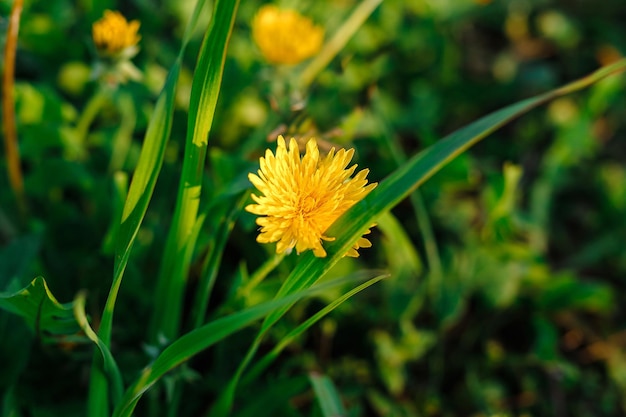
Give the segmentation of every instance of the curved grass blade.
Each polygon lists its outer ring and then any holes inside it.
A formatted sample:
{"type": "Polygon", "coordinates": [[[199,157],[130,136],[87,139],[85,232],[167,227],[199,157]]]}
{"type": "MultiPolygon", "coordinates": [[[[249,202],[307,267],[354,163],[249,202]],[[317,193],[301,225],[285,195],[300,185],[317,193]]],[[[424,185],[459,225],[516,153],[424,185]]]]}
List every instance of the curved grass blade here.
{"type": "MultiPolygon", "coordinates": [[[[315,314],[299,325],[280,340],[278,344],[267,354],[259,361],[255,365],[247,374],[244,382],[249,382],[257,377],[277,358],[284,348],[288,346],[293,340],[305,332],[316,323],[353,296],[385,278],[390,276],[387,274],[380,274],[360,285],[354,288],[333,301],[315,314]]],[[[372,272],[364,272],[369,275],[372,272]]]]}
{"type": "MultiPolygon", "coordinates": [[[[374,223],[379,216],[392,208],[457,156],[507,123],[536,107],[558,97],[578,91],[591,85],[610,75],[626,71],[626,59],[622,59],[587,76],[564,86],[540,95],[526,99],[489,114],[463,128],[456,131],[413,157],[390,175],[363,200],[356,204],[343,214],[329,229],[326,234],[337,238],[325,245],[328,256],[324,258],[317,258],[309,251],[303,254],[298,264],[285,281],[275,297],[281,298],[287,295],[310,287],[337,263],[358,238],[374,223]]],[[[267,316],[258,335],[238,369],[221,395],[213,417],[222,415],[231,408],[234,397],[234,391],[243,372],[254,356],[266,331],[278,321],[292,305],[286,305],[267,316]]]]}
{"type": "MultiPolygon", "coordinates": [[[[181,63],[179,58],[171,69],[162,92],[157,101],[154,112],[151,117],[137,167],[134,174],[123,210],[121,223],[117,235],[114,275],[112,284],[102,317],[99,333],[100,340],[106,347],[110,344],[112,324],[115,304],[126,266],[136,237],[144,217],[155,186],[162,165],[166,143],[170,136],[173,114],[176,82],[180,71],[181,63]]],[[[100,361],[98,353],[94,352],[89,390],[88,415],[96,417],[104,417],[109,416],[107,379],[99,365],[100,361]]]]}
{"type": "Polygon", "coordinates": [[[137,403],[145,392],[149,390],[158,380],[171,370],[207,348],[257,320],[286,305],[292,305],[301,299],[354,281],[354,278],[344,278],[330,281],[302,291],[294,293],[283,298],[270,301],[221,318],[193,330],[177,339],[158,356],[152,365],[145,369],[137,381],[127,389],[121,401],[114,411],[113,417],[130,417],[137,403]]]}
{"type": "MultiPolygon", "coordinates": [[[[307,252],[279,290],[277,298],[310,286],[335,264],[360,236],[376,221],[377,217],[392,208],[449,162],[478,142],[509,122],[534,108],[555,98],[583,89],[612,74],[626,71],[626,58],[612,65],[600,69],[588,76],[559,88],[537,96],[523,100],[487,115],[463,128],[458,130],[416,155],[390,175],[362,201],[354,205],[331,226],[327,234],[337,238],[326,246],[328,258],[315,258],[311,252],[307,252]]],[[[288,307],[276,312],[266,318],[263,328],[269,328],[287,311],[288,307]]]]}
{"type": "Polygon", "coordinates": [[[175,212],[168,236],[164,255],[157,284],[155,304],[160,307],[155,310],[150,328],[151,339],[155,340],[160,334],[170,339],[174,338],[179,331],[181,323],[182,297],[186,282],[190,258],[180,254],[189,253],[193,246],[192,231],[197,219],[202,185],[202,180],[208,144],[208,138],[220,89],[228,41],[231,33],[239,1],[235,0],[218,0],[215,4],[213,17],[200,51],[192,85],[185,152],[175,212]]]}
{"type": "Polygon", "coordinates": [[[73,305],[73,314],[80,327],[88,338],[97,346],[102,356],[103,364],[103,368],[105,372],[111,379],[111,385],[113,389],[113,400],[115,404],[120,401],[123,391],[123,382],[120,371],[109,349],[98,337],[89,324],[85,311],[86,292],[82,291],[76,296],[73,305]]]}

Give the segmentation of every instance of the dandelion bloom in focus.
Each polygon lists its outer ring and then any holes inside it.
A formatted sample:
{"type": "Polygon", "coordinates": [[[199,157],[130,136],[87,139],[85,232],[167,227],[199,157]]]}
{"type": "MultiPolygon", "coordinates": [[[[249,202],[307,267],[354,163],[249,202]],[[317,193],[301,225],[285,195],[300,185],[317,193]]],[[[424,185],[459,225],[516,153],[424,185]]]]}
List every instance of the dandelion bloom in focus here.
{"type": "Polygon", "coordinates": [[[316,54],[320,49],[323,41],[324,33],[323,28],[317,26],[309,19],[292,10],[282,10],[272,5],[265,5],[259,9],[252,23],[252,32],[253,38],[266,60],[274,64],[296,64],[316,54]]]}
{"type": "Polygon", "coordinates": [[[103,18],[94,23],[92,27],[92,34],[94,42],[99,52],[105,55],[112,56],[116,56],[122,54],[129,54],[133,55],[137,51],[135,47],[141,38],[137,33],[141,23],[137,20],[128,22],[122,14],[116,11],[106,10],[103,18]]]}
{"type": "MultiPolygon", "coordinates": [[[[351,178],[356,169],[356,164],[347,169],[355,151],[342,149],[336,152],[334,148],[325,156],[321,156],[315,139],[311,139],[307,142],[305,155],[301,157],[295,139],[291,138],[288,149],[283,137],[279,136],[275,155],[268,149],[265,156],[260,158],[260,168],[257,174],[249,174],[250,181],[263,195],[251,195],[256,204],[247,205],[246,210],[260,216],[257,221],[261,231],[256,240],[261,243],[277,242],[276,253],[282,253],[295,247],[298,254],[310,248],[316,257],[326,257],[326,252],[322,246],[322,240],[331,241],[335,238],[324,234],[336,219],[357,202],[363,199],[378,184],[374,183],[368,185],[366,177],[370,170],[364,169],[351,178]]],[[[357,249],[361,247],[371,247],[371,242],[362,236],[345,255],[358,257],[357,249]]]]}

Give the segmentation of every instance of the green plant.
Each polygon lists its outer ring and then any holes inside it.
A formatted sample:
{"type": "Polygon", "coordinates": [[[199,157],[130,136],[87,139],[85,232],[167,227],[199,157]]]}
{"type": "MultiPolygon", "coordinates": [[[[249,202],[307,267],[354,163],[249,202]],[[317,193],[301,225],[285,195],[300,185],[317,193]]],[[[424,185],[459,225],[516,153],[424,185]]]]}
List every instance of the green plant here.
{"type": "MultiPolygon", "coordinates": [[[[276,97],[274,113],[245,140],[240,138],[231,155],[211,145],[222,132],[213,126],[237,107],[224,80],[229,41],[237,27],[238,0],[217,0],[200,44],[193,37],[207,11],[206,1],[197,1],[154,106],[145,111],[144,93],[127,86],[99,84],[80,116],[64,114],[60,97],[42,86],[40,94],[18,85],[21,99],[59,109],[57,114],[38,115],[55,124],[50,153],[26,142],[26,160],[49,164],[28,177],[25,197],[16,186],[3,201],[30,199],[30,207],[43,204],[18,232],[4,226],[3,239],[9,242],[0,253],[0,308],[23,317],[39,341],[92,353],[87,398],[74,409],[55,411],[70,414],[96,416],[130,416],[134,413],[150,415],[207,415],[298,413],[284,403],[308,384],[284,371],[289,384],[254,392],[264,373],[298,337],[332,322],[328,315],[360,292],[390,275],[401,289],[385,286],[383,300],[390,307],[376,319],[364,315],[373,326],[371,351],[384,392],[371,388],[366,394],[371,408],[381,415],[434,414],[447,411],[431,391],[416,404],[403,404],[402,393],[412,382],[406,369],[429,352],[434,356],[427,366],[433,381],[429,389],[443,389],[444,345],[474,296],[491,309],[503,312],[530,297],[534,309],[529,323],[537,335],[532,348],[538,363],[575,381],[577,371],[568,367],[556,350],[559,325],[576,328],[567,312],[577,310],[607,315],[614,300],[605,284],[579,282],[576,274],[551,269],[540,260],[547,246],[547,218],[563,169],[580,161],[592,146],[576,123],[560,125],[558,138],[544,156],[548,168],[533,184],[531,216],[524,217],[517,201],[522,174],[518,165],[508,164],[469,203],[457,190],[441,195],[438,204],[455,217],[448,227],[460,229],[461,249],[451,245],[441,251],[425,201],[430,191],[420,188],[443,167],[464,171],[463,152],[530,110],[594,85],[590,110],[576,121],[586,126],[607,108],[599,104],[622,89],[611,76],[626,70],[624,58],[572,83],[520,101],[483,116],[408,157],[395,131],[384,93],[371,93],[384,139],[374,152],[388,154],[387,165],[372,172],[390,172],[375,189],[345,212],[325,233],[335,239],[323,243],[327,256],[274,254],[252,245],[253,218],[242,209],[249,196],[248,172],[257,171],[247,154],[262,152],[262,140],[278,122],[286,123],[285,134],[305,138],[311,125],[302,103],[311,95],[311,114],[326,102],[311,89],[324,70],[382,2],[362,1],[338,26],[319,54],[297,72],[274,68],[267,89],[276,97]],[[37,254],[39,245],[50,246],[49,258],[68,252],[62,259],[77,270],[98,271],[97,278],[82,274],[64,286],[64,298],[75,297],[73,303],[59,304],[41,276],[24,286],[24,278],[42,263],[55,276],[55,262],[37,254]],[[384,239],[379,239],[388,272],[341,259],[356,241],[376,222],[384,239]],[[187,382],[199,379],[189,362],[209,352],[214,352],[212,386],[197,388],[194,405],[187,404],[187,382]],[[46,242],[49,229],[82,237],[80,228],[99,234],[85,248],[72,250],[46,242]],[[416,249],[405,223],[393,212],[406,200],[422,240],[416,249]],[[103,309],[96,305],[85,311],[92,294],[77,291],[83,286],[108,294],[103,309]],[[127,341],[146,343],[144,355],[135,347],[115,346],[115,322],[127,341]],[[100,113],[115,112],[113,125],[89,135],[100,113]],[[175,199],[158,193],[156,180],[179,184],[175,199]],[[478,229],[471,225],[477,219],[462,214],[477,201],[483,206],[478,229]],[[233,246],[243,253],[226,273],[221,264],[233,246]],[[420,310],[432,314],[430,331],[415,324],[420,310]],[[141,147],[130,145],[134,128],[145,131],[141,147]],[[197,59],[189,76],[186,57],[190,49],[197,49],[197,59]],[[168,164],[167,159],[174,146],[183,146],[182,157],[168,164]],[[88,252],[101,252],[106,259],[89,259],[96,267],[82,262],[88,252]],[[249,406],[262,401],[263,393],[270,393],[266,411],[249,406]],[[397,327],[394,332],[374,326],[391,320],[397,327]],[[76,205],[65,195],[76,188],[81,193],[76,205]],[[180,106],[180,94],[186,85],[190,90],[180,106]],[[111,257],[114,263],[111,287],[108,282],[111,257]],[[134,303],[142,313],[137,321],[132,313],[134,303]],[[55,221],[43,222],[47,209],[55,221]],[[65,224],[74,218],[76,232],[65,224]],[[290,313],[298,324],[283,320],[290,313]],[[55,173],[56,178],[46,178],[46,171],[55,173]],[[207,391],[211,400],[201,400],[207,391]]],[[[499,341],[486,340],[486,354],[468,366],[465,395],[483,412],[499,412],[504,394],[495,378],[483,387],[479,377],[485,369],[501,363],[504,349],[499,341]]],[[[309,413],[348,414],[330,377],[311,373],[309,379],[320,406],[309,413]]],[[[24,351],[5,381],[4,415],[21,415],[25,397],[14,389],[26,359],[24,351]]],[[[612,346],[605,357],[617,385],[623,386],[622,357],[612,346]]],[[[36,136],[35,122],[28,133],[28,106],[21,109],[25,136],[36,136]]],[[[476,327],[461,340],[470,346],[486,330],[476,327]]],[[[8,316],[2,316],[4,335],[21,326],[8,316]]],[[[584,250],[580,263],[595,256],[599,243],[584,250]]],[[[608,195],[620,204],[621,193],[607,182],[608,195]]],[[[519,382],[538,392],[535,378],[519,382]]],[[[34,408],[33,415],[54,414],[34,408]]],[[[63,360],[85,361],[68,354],[63,360]]]]}

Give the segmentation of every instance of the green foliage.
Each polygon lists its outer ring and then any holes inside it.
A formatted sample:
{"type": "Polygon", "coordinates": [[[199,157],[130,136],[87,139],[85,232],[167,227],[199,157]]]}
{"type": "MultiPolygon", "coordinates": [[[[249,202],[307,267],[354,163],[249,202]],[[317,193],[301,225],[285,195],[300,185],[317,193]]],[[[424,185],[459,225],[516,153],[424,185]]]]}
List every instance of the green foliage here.
{"type": "MultiPolygon", "coordinates": [[[[26,2],[21,21],[16,65],[15,108],[28,211],[23,212],[8,182],[6,154],[0,154],[0,415],[5,416],[429,416],[557,415],[612,416],[626,413],[626,340],[623,335],[626,220],[625,114],[625,35],[620,0],[590,2],[399,0],[295,3],[291,5],[326,29],[325,46],[313,59],[294,66],[270,66],[251,38],[251,20],[263,2],[229,0],[186,2],[78,2],[26,2]],[[250,201],[248,176],[279,133],[303,141],[315,135],[323,153],[332,147],[356,148],[355,161],[378,186],[330,227],[326,259],[304,253],[274,254],[275,246],[257,243],[255,217],[243,209],[250,201]],[[102,77],[102,61],[90,40],[91,25],[109,7],[141,22],[139,52],[131,61],[144,77],[124,84],[102,77]],[[342,256],[369,227],[372,248],[362,248],[357,259],[342,256]]],[[[0,23],[0,44],[5,45],[6,23],[0,23]]],[[[3,1],[0,8],[7,16],[12,2],[3,1]]]]}

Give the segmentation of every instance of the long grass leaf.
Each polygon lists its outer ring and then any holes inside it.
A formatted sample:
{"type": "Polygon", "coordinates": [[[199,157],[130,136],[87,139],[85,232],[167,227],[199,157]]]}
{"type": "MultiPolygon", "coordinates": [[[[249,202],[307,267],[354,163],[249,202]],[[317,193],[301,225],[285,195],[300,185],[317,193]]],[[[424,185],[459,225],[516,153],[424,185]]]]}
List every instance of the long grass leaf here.
{"type": "MultiPolygon", "coordinates": [[[[121,223],[117,236],[113,282],[106,302],[98,335],[105,346],[109,346],[115,305],[125,269],[129,259],[132,247],[150,201],[162,163],[166,144],[170,134],[173,114],[176,82],[180,69],[180,60],[176,61],[170,72],[163,89],[160,95],[149,123],[138,164],[133,177],[123,211],[121,223]]],[[[98,353],[94,352],[89,390],[88,415],[96,417],[104,417],[109,416],[107,378],[99,366],[100,360],[98,353]]]]}
{"type": "Polygon", "coordinates": [[[177,339],[158,356],[152,365],[145,369],[137,381],[130,387],[125,392],[122,400],[116,408],[113,417],[129,417],[140,398],[147,391],[162,377],[168,372],[202,351],[255,321],[288,304],[292,305],[303,298],[312,296],[319,293],[354,281],[354,278],[343,278],[330,281],[316,286],[303,291],[297,292],[283,298],[273,300],[221,318],[193,330],[177,339]]]}
{"type": "MultiPolygon", "coordinates": [[[[291,272],[277,293],[276,298],[281,298],[287,295],[310,287],[337,263],[358,238],[373,224],[380,215],[389,210],[401,201],[454,158],[507,123],[536,107],[558,97],[578,91],[591,85],[610,75],[626,71],[626,58],[613,64],[602,68],[583,78],[551,91],[513,104],[485,116],[463,128],[459,129],[413,157],[390,175],[362,201],[356,204],[343,214],[329,229],[326,234],[337,238],[325,246],[328,256],[324,258],[317,258],[309,251],[303,254],[296,268],[291,272]]],[[[292,305],[286,305],[266,317],[259,334],[218,400],[213,417],[220,416],[230,408],[234,399],[234,391],[243,372],[254,356],[266,331],[272,326],[290,309],[292,305]]]]}
{"type": "Polygon", "coordinates": [[[255,365],[246,376],[244,383],[252,380],[265,370],[293,340],[305,332],[320,320],[326,316],[353,296],[385,278],[389,276],[384,274],[376,276],[372,278],[335,299],[315,314],[299,325],[282,338],[274,348],[259,361],[255,365]]]}
{"type": "Polygon", "coordinates": [[[228,40],[230,36],[239,0],[218,0],[215,5],[213,17],[200,51],[192,85],[185,152],[175,212],[167,241],[156,290],[155,303],[158,307],[154,313],[150,331],[153,341],[159,334],[171,339],[179,332],[183,292],[185,287],[190,258],[180,254],[189,253],[193,248],[192,231],[197,219],[209,134],[220,89],[228,40]]]}
{"type": "Polygon", "coordinates": [[[113,394],[113,400],[115,404],[120,401],[123,391],[123,383],[120,371],[109,349],[93,330],[89,324],[85,311],[86,292],[82,291],[74,298],[73,309],[74,316],[78,324],[85,334],[96,346],[100,352],[102,357],[104,372],[110,377],[113,394]]]}
{"type": "MultiPolygon", "coordinates": [[[[326,234],[337,238],[326,246],[328,258],[317,258],[310,252],[305,253],[297,266],[292,272],[278,292],[277,297],[309,287],[334,265],[352,245],[355,240],[375,222],[378,216],[395,206],[413,191],[457,156],[478,142],[509,122],[536,107],[557,97],[572,93],[586,87],[614,73],[626,70],[626,58],[608,67],[602,68],[588,76],[559,88],[537,96],[523,100],[487,115],[463,128],[456,131],[413,157],[390,175],[362,201],[354,205],[331,226],[326,234]]],[[[282,311],[278,311],[267,317],[263,328],[267,328],[277,321],[289,307],[285,307],[282,311]]]]}
{"type": "MultiPolygon", "coordinates": [[[[124,206],[116,243],[114,273],[112,284],[102,317],[98,338],[109,347],[114,308],[124,272],[129,259],[132,247],[152,196],[163,161],[166,145],[170,135],[174,110],[176,86],[182,63],[182,57],[206,0],[198,0],[189,25],[185,33],[179,54],[169,73],[164,86],[157,101],[149,122],[139,159],[124,206]]],[[[98,353],[94,351],[89,388],[88,415],[95,417],[109,417],[109,412],[107,378],[100,366],[98,353]]]]}

